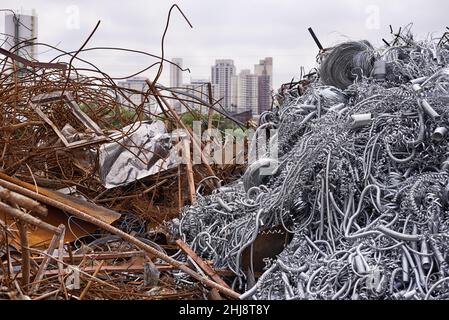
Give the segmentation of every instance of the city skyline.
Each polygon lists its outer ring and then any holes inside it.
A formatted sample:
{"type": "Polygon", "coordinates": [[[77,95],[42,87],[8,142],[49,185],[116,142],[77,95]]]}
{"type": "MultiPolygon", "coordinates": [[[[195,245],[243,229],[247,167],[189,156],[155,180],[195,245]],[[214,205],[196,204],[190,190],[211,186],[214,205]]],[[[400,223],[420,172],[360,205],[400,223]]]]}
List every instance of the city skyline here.
{"type": "MultiPolygon", "coordinates": [[[[193,0],[179,0],[178,4],[194,26],[192,30],[178,12],[174,11],[166,38],[165,53],[167,58],[182,56],[186,67],[192,71],[191,75],[184,73],[184,78],[208,78],[213,60],[232,57],[238,69],[249,68],[259,57],[272,56],[274,61],[273,85],[275,89],[299,76],[301,65],[305,66],[307,71],[314,67],[318,49],[308,33],[307,28],[313,27],[324,46],[330,46],[347,39],[366,39],[374,44],[382,45],[382,38],[391,39],[389,24],[397,29],[414,20],[414,33],[421,38],[434,31],[439,35],[446,25],[445,13],[449,7],[449,3],[435,0],[423,1],[411,0],[406,13],[397,1],[374,0],[367,2],[344,0],[344,5],[335,1],[319,1],[306,3],[304,8],[299,10],[297,1],[290,0],[276,1],[263,0],[257,1],[226,1],[217,0],[198,3],[193,0]],[[431,16],[423,13],[431,6],[441,8],[431,16]],[[216,12],[218,7],[220,14],[203,14],[216,12]],[[320,20],[313,14],[319,12],[320,20]]],[[[151,1],[151,10],[143,10],[148,2],[141,0],[130,1],[125,12],[120,2],[82,0],[78,1],[3,0],[3,7],[15,9],[36,9],[39,19],[39,35],[42,42],[52,44],[63,50],[76,51],[86,39],[97,22],[101,20],[100,27],[87,46],[110,46],[130,48],[156,54],[161,54],[161,38],[171,2],[159,0],[151,1]]],[[[82,57],[95,62],[103,71],[117,77],[131,74],[156,61],[128,53],[94,51],[82,53],[82,57]]],[[[39,47],[39,57],[45,62],[57,55],[45,47],[39,47]]],[[[160,81],[168,85],[169,69],[167,64],[160,81]]],[[[4,15],[0,13],[0,25],[4,26],[4,15]]],[[[153,79],[155,74],[144,74],[153,79]]]]}
{"type": "MultiPolygon", "coordinates": [[[[259,60],[259,64],[254,64],[254,74],[248,69],[242,69],[238,74],[233,59],[215,59],[215,65],[211,66],[211,76],[208,80],[190,78],[189,82],[184,82],[183,71],[183,58],[177,57],[172,59],[169,68],[170,74],[169,81],[170,87],[179,89],[192,97],[202,100],[219,101],[223,108],[230,112],[239,113],[250,111],[254,117],[269,109],[272,97],[273,69],[273,58],[269,57],[259,60]]],[[[27,14],[22,11],[18,13],[9,12],[5,14],[4,41],[2,46],[26,59],[38,60],[37,52],[35,43],[39,43],[38,35],[37,14],[33,8],[31,13],[27,14]]],[[[148,91],[147,78],[142,73],[138,76],[134,76],[122,81],[118,81],[117,85],[125,90],[123,105],[130,107],[144,103],[144,108],[151,113],[156,110],[154,100],[143,101],[144,97],[142,93],[148,91]]],[[[195,108],[197,104],[193,102],[189,102],[185,105],[176,100],[174,107],[178,112],[183,113],[189,108],[195,108]]]]}

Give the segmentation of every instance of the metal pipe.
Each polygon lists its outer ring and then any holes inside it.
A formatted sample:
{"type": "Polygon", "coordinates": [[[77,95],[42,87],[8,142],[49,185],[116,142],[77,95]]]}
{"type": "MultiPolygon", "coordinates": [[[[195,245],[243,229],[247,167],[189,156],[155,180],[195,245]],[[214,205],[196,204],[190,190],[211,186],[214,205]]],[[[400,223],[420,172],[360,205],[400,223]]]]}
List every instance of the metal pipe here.
{"type": "Polygon", "coordinates": [[[435,142],[440,142],[445,139],[448,133],[449,132],[447,128],[443,127],[437,127],[432,135],[432,140],[437,141],[435,142]]]}
{"type": "Polygon", "coordinates": [[[372,114],[370,113],[366,114],[364,114],[352,115],[351,118],[353,119],[352,128],[354,129],[358,128],[365,127],[371,124],[372,120],[372,114]]]}
{"type": "Polygon", "coordinates": [[[421,253],[423,254],[421,260],[423,269],[425,270],[429,270],[430,269],[431,261],[429,256],[428,255],[428,246],[426,240],[427,239],[422,239],[421,244],[421,253]]]}
{"type": "Polygon", "coordinates": [[[422,99],[420,103],[421,106],[424,112],[435,121],[440,120],[441,116],[435,111],[426,99],[422,99]]]}

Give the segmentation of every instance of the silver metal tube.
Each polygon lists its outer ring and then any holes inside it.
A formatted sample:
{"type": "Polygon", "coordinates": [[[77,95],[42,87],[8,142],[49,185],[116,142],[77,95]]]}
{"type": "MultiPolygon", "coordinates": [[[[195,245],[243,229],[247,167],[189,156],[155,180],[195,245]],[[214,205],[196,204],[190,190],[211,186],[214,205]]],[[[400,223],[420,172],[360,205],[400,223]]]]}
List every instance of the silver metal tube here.
{"type": "Polygon", "coordinates": [[[421,252],[423,255],[421,260],[422,262],[422,266],[425,270],[429,270],[431,265],[431,261],[429,256],[427,256],[428,254],[428,247],[427,243],[425,239],[424,238],[421,242],[421,252]]]}
{"type": "Polygon", "coordinates": [[[422,99],[420,104],[424,112],[430,117],[434,120],[439,120],[441,117],[432,107],[428,102],[426,99],[422,99]]]}
{"type": "Polygon", "coordinates": [[[440,142],[445,139],[448,133],[449,132],[447,128],[443,127],[438,127],[434,132],[432,135],[432,140],[437,141],[435,142],[440,142]]]}
{"type": "Polygon", "coordinates": [[[367,126],[371,124],[372,120],[372,115],[370,112],[369,114],[365,114],[353,115],[350,117],[353,119],[352,128],[359,128],[367,126]]]}
{"type": "Polygon", "coordinates": [[[412,87],[413,90],[418,93],[422,92],[423,89],[422,88],[420,84],[413,84],[412,87]]]}
{"type": "Polygon", "coordinates": [[[359,255],[357,255],[354,257],[355,267],[357,272],[362,275],[366,273],[366,269],[362,259],[359,255]]]}
{"type": "Polygon", "coordinates": [[[408,260],[404,252],[402,255],[402,261],[403,277],[402,277],[404,282],[407,283],[410,281],[409,269],[409,265],[408,260]]]}
{"type": "Polygon", "coordinates": [[[418,78],[410,80],[410,83],[415,84],[421,85],[423,83],[429,78],[427,77],[421,77],[419,78],[418,78]]]}

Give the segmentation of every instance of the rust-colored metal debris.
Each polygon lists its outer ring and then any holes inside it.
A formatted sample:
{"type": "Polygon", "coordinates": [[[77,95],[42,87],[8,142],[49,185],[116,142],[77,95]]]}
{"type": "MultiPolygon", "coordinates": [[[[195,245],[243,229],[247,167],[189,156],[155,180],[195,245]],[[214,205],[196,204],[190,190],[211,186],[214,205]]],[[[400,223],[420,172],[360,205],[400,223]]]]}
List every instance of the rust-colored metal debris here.
{"type": "MultiPolygon", "coordinates": [[[[157,59],[158,75],[152,82],[148,81],[149,90],[141,92],[118,86],[114,79],[89,62],[77,57],[80,52],[98,49],[86,47],[98,28],[99,22],[84,44],[75,52],[65,52],[46,44],[38,44],[56,50],[61,53],[50,62],[30,61],[12,51],[0,50],[0,299],[38,300],[53,299],[206,299],[211,291],[214,297],[238,298],[239,294],[233,291],[226,282],[227,270],[213,270],[209,263],[194,255],[193,258],[200,268],[189,262],[188,257],[193,255],[185,243],[173,241],[163,228],[163,222],[178,216],[181,208],[195,201],[195,192],[199,186],[206,194],[219,185],[218,181],[230,182],[241,175],[243,167],[234,163],[226,166],[194,165],[189,162],[119,187],[107,189],[102,183],[99,173],[99,153],[103,143],[114,143],[132,135],[141,122],[162,120],[168,131],[182,127],[191,135],[190,129],[173,108],[173,102],[189,103],[195,98],[157,84],[166,58],[123,48],[102,48],[145,54],[157,59]],[[152,113],[144,103],[153,98],[159,105],[159,112],[152,113]],[[142,95],[142,103],[136,104],[130,97],[130,93],[142,95]],[[76,61],[91,67],[77,68],[76,61]],[[129,130],[122,130],[132,124],[138,124],[129,130]]],[[[213,124],[212,116],[215,112],[222,113],[218,102],[211,98],[207,101],[192,101],[211,111],[205,116],[190,111],[193,117],[200,117],[208,131],[213,124]]],[[[203,159],[203,145],[192,138],[183,150],[199,150],[203,159]]],[[[140,151],[134,157],[140,161],[147,161],[139,158],[140,151]]]]}

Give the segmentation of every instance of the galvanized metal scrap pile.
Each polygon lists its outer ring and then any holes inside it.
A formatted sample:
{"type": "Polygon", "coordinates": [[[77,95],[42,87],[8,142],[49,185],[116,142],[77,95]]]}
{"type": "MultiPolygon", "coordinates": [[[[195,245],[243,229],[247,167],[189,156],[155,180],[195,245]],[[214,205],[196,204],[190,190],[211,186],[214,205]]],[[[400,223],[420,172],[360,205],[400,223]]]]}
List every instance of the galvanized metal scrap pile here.
{"type": "Polygon", "coordinates": [[[180,219],[171,223],[198,254],[215,262],[216,268],[229,267],[235,274],[234,288],[245,291],[241,298],[271,299],[445,299],[449,297],[448,239],[449,235],[449,145],[446,138],[449,126],[449,48],[444,41],[415,41],[409,33],[403,33],[388,47],[376,49],[366,42],[355,42],[342,44],[320,53],[320,71],[280,93],[280,105],[274,112],[261,116],[262,128],[278,127],[279,167],[273,176],[254,180],[254,171],[270,161],[264,158],[249,168],[249,173],[238,183],[219,189],[211,196],[199,199],[197,204],[185,209],[180,219]],[[242,253],[253,244],[260,232],[281,225],[294,236],[283,252],[270,262],[256,284],[251,285],[252,272],[242,267],[242,253]]]}

